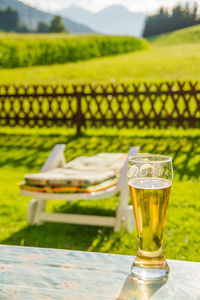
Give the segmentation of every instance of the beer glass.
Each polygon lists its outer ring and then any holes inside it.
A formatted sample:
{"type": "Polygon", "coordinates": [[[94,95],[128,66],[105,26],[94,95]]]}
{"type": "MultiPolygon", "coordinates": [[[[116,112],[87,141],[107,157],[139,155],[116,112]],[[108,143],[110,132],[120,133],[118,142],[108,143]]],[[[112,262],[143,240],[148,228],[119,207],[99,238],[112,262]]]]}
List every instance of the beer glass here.
{"type": "Polygon", "coordinates": [[[163,240],[163,235],[169,199],[173,176],[172,158],[168,156],[148,154],[141,154],[139,155],[129,157],[128,174],[128,180],[132,201],[139,242],[137,255],[131,269],[133,275],[144,280],[157,280],[167,277],[169,272],[169,266],[164,258],[162,246],[163,240]]]}

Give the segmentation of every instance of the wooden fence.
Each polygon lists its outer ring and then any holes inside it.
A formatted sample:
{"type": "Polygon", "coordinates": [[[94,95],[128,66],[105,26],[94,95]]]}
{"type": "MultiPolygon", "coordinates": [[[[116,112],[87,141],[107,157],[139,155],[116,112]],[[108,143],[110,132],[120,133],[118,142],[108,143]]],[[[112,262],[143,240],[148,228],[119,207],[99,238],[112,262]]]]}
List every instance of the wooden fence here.
{"type": "Polygon", "coordinates": [[[94,127],[97,128],[103,126],[107,127],[130,128],[166,128],[170,127],[195,128],[200,128],[200,86],[199,82],[166,82],[162,83],[142,84],[79,85],[41,85],[19,86],[12,86],[0,85],[0,126],[15,126],[44,127],[61,126],[72,127],[76,126],[78,134],[82,128],[94,127]]]}

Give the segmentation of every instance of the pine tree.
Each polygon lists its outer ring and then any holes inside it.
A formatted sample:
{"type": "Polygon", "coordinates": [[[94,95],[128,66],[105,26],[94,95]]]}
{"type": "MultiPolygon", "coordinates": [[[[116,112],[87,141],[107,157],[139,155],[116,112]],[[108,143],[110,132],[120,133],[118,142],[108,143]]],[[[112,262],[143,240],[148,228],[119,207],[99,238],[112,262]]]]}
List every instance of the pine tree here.
{"type": "Polygon", "coordinates": [[[67,32],[67,31],[63,23],[62,22],[62,18],[59,16],[54,16],[54,17],[51,22],[50,25],[50,32],[55,33],[67,32]]]}
{"type": "Polygon", "coordinates": [[[50,31],[50,26],[44,22],[39,22],[37,29],[37,33],[49,33],[50,31]]]}
{"type": "Polygon", "coordinates": [[[198,13],[198,5],[195,3],[192,8],[189,4],[184,5],[186,6],[177,5],[172,9],[171,13],[166,9],[162,8],[154,15],[148,17],[146,21],[144,30],[143,35],[145,37],[156,35],[168,32],[187,27],[194,25],[200,24],[200,17],[198,13]]]}

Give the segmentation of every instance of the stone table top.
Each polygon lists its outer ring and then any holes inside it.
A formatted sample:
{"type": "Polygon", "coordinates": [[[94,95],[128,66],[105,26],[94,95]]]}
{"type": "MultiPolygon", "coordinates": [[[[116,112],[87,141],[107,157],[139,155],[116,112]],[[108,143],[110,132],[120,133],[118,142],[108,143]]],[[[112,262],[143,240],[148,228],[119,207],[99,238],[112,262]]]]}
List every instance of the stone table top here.
{"type": "Polygon", "coordinates": [[[140,300],[145,300],[149,299],[154,300],[200,300],[200,263],[168,260],[171,271],[168,280],[164,281],[150,282],[145,282],[139,281],[129,275],[131,266],[134,259],[134,256],[117,255],[85,252],[66,250],[58,250],[39,248],[19,247],[2,245],[0,248],[0,300],[24,300],[63,300],[140,300]]]}

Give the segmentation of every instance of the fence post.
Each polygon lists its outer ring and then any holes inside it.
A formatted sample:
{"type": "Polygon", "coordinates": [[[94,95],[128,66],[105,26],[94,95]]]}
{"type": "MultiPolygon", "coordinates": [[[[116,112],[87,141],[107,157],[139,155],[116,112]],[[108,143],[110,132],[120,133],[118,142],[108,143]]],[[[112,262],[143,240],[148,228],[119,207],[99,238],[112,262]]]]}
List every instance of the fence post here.
{"type": "Polygon", "coordinates": [[[82,118],[82,114],[81,99],[82,94],[79,92],[76,93],[77,103],[77,107],[76,120],[77,132],[76,130],[77,135],[80,135],[81,134],[82,118]]]}

